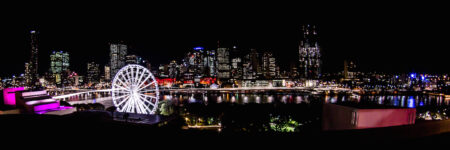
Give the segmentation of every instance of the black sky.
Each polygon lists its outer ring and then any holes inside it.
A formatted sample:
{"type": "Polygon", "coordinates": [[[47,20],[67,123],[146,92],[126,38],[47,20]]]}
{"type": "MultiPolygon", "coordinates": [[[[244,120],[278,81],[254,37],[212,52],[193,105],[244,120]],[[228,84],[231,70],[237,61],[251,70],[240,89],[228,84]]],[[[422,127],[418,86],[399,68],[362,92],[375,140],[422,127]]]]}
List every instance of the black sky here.
{"type": "Polygon", "coordinates": [[[172,59],[180,60],[181,56],[193,47],[198,45],[215,49],[218,39],[230,45],[236,45],[243,49],[256,48],[275,52],[279,65],[286,66],[292,61],[297,61],[298,42],[301,24],[308,23],[317,25],[323,54],[324,72],[333,72],[342,70],[343,60],[348,58],[357,59],[361,70],[366,71],[393,72],[426,72],[449,73],[447,59],[449,26],[446,10],[432,6],[424,6],[410,7],[400,5],[384,7],[376,6],[368,7],[364,6],[356,7],[319,7],[312,9],[311,6],[294,7],[272,6],[258,7],[251,5],[242,5],[235,7],[228,5],[203,6],[151,7],[128,5],[105,6],[99,4],[95,5],[67,5],[63,7],[50,6],[44,7],[24,6],[20,5],[10,9],[2,9],[0,29],[0,50],[3,56],[0,60],[0,66],[4,71],[0,72],[1,77],[23,73],[25,61],[29,58],[29,30],[36,29],[40,32],[39,39],[40,56],[39,69],[42,74],[49,68],[49,54],[53,51],[63,50],[70,53],[71,69],[81,73],[85,73],[87,61],[93,60],[103,65],[107,63],[109,57],[108,43],[121,40],[130,46],[129,51],[142,56],[150,61],[154,65],[168,62],[172,59]]]}

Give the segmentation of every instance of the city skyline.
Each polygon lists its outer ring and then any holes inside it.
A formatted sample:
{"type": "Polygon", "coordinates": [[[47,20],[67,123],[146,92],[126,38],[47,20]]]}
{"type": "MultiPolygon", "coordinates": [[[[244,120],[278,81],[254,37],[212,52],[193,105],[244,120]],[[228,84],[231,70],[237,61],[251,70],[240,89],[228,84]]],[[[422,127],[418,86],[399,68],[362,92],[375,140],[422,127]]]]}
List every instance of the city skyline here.
{"type": "MultiPolygon", "coordinates": [[[[76,47],[72,47],[68,44],[67,48],[52,49],[44,48],[52,44],[50,43],[41,44],[45,47],[40,49],[41,53],[39,55],[40,65],[42,68],[38,70],[40,74],[48,70],[49,56],[52,52],[61,50],[66,51],[73,55],[74,61],[80,61],[85,63],[94,60],[103,66],[107,64],[108,60],[104,59],[104,56],[109,56],[108,44],[112,42],[103,41],[102,44],[94,44],[102,48],[92,53],[94,55],[87,56],[83,53],[88,51],[76,47]],[[82,54],[78,51],[82,50],[82,54]]],[[[128,44],[131,54],[136,54],[150,60],[153,65],[168,63],[164,60],[178,60],[183,56],[178,54],[166,56],[157,50],[144,46],[146,44],[128,44]],[[154,52],[154,56],[150,54],[154,52]]],[[[327,43],[321,42],[323,46],[324,56],[324,72],[335,72],[343,69],[343,61],[346,59],[355,59],[368,58],[369,53],[359,57],[352,54],[345,56],[340,55],[340,58],[329,58],[329,55],[336,52],[330,52],[330,48],[327,47],[327,43]],[[331,62],[334,65],[330,65],[331,62]]],[[[290,42],[289,51],[284,48],[279,48],[267,46],[266,48],[259,46],[256,44],[250,44],[244,40],[240,42],[236,40],[220,40],[225,42],[227,47],[238,46],[243,50],[248,51],[252,48],[256,48],[260,51],[275,51],[290,52],[293,56],[296,51],[294,48],[297,43],[293,41],[290,42]]],[[[183,46],[184,48],[167,47],[168,51],[173,52],[187,53],[191,49],[196,46],[204,46],[210,49],[218,49],[211,45],[218,44],[213,40],[208,40],[208,42],[202,42],[200,39],[199,42],[193,42],[189,44],[186,42],[183,46]]],[[[431,64],[426,62],[410,62],[413,66],[406,69],[398,67],[393,68],[390,70],[403,70],[398,72],[393,71],[393,73],[406,72],[411,72],[416,70],[420,72],[437,72],[436,69],[424,69],[424,67],[435,67],[430,65],[428,66],[425,64],[431,64]]],[[[374,67],[374,71],[386,72],[390,72],[389,68],[384,70],[383,66],[388,64],[382,63],[380,65],[367,63],[363,61],[360,65],[370,67],[374,67]]],[[[70,69],[83,73],[85,72],[82,64],[74,64],[76,65],[70,69]]],[[[20,70],[23,70],[23,64],[15,64],[13,68],[22,68],[20,69],[13,69],[16,75],[21,74],[20,70]]],[[[275,57],[279,58],[283,58],[287,56],[286,54],[275,53],[275,57]]],[[[12,52],[15,53],[20,53],[29,58],[26,50],[12,52]]],[[[294,58],[282,61],[283,64],[288,65],[290,61],[295,61],[295,56],[294,58]]],[[[24,45],[30,45],[25,43],[30,42],[23,39],[24,45]]],[[[419,51],[419,54],[413,54],[413,56],[418,56],[422,54],[419,51]]],[[[166,49],[158,46],[154,49],[166,49]]],[[[436,55],[436,58],[442,58],[442,56],[436,55]]],[[[11,75],[13,74],[2,74],[2,76],[11,75]]],[[[432,60],[429,58],[422,58],[425,60],[432,60]]],[[[448,73],[441,69],[442,72],[437,73],[448,73]]],[[[399,58],[401,60],[407,60],[409,59],[399,58]]],[[[401,66],[405,66],[405,64],[398,64],[401,66]]],[[[44,41],[49,40],[44,37],[44,41]]],[[[14,61],[18,63],[19,59],[14,61]]],[[[298,38],[293,37],[296,41],[298,38]]],[[[89,46],[84,48],[90,49],[89,46]]],[[[296,31],[294,32],[298,33],[301,31],[296,31]]],[[[439,63],[431,63],[435,65],[439,63]]],[[[125,42],[128,43],[134,43],[132,42],[125,42]]],[[[344,51],[343,53],[349,53],[344,51]]],[[[411,55],[410,53],[405,55],[411,55]]],[[[377,60],[372,58],[371,60],[377,60]]],[[[64,47],[63,45],[59,47],[64,47]]],[[[29,47],[31,46],[24,46],[29,47]]]]}
{"type": "Polygon", "coordinates": [[[66,15],[57,19],[44,13],[35,17],[23,16],[24,20],[12,17],[5,17],[5,24],[0,25],[4,32],[0,36],[0,42],[3,46],[2,51],[9,56],[21,56],[13,60],[1,59],[1,67],[12,71],[0,73],[2,77],[21,74],[25,68],[24,63],[29,60],[30,40],[29,34],[30,30],[39,30],[39,74],[46,72],[50,63],[49,56],[53,51],[68,51],[72,58],[71,69],[81,73],[85,73],[87,63],[93,60],[103,66],[109,61],[105,56],[109,55],[109,43],[124,41],[129,47],[129,51],[149,60],[154,66],[183,58],[184,53],[197,46],[202,46],[208,49],[217,49],[217,40],[225,41],[231,47],[235,45],[248,51],[252,48],[262,51],[268,50],[273,52],[279,63],[287,66],[292,61],[298,60],[297,55],[302,24],[313,24],[318,27],[319,37],[319,43],[323,52],[322,58],[323,62],[322,72],[335,72],[343,70],[344,59],[355,59],[359,60],[358,64],[363,71],[370,71],[402,73],[413,72],[440,73],[449,73],[441,67],[445,63],[446,55],[441,55],[446,46],[445,40],[436,37],[448,33],[447,24],[438,19],[439,15],[427,18],[425,14],[419,15],[412,13],[397,19],[401,12],[389,9],[383,13],[376,15],[367,11],[361,11],[362,17],[347,15],[343,12],[328,16],[321,14],[310,13],[303,15],[299,12],[290,15],[272,14],[260,12],[253,16],[248,12],[236,12],[229,14],[219,13],[213,18],[201,15],[194,16],[190,13],[182,15],[169,14],[157,16],[146,13],[131,12],[117,14],[117,18],[127,18],[110,24],[111,20],[118,19],[113,15],[99,17],[98,11],[89,10],[76,15],[62,11],[58,16],[66,15]],[[152,21],[142,20],[147,17],[152,17],[152,21]],[[86,56],[87,51],[90,55],[86,56]]]}
{"type": "Polygon", "coordinates": [[[266,7],[263,2],[235,2],[229,1],[207,6],[206,1],[199,4],[188,1],[163,4],[152,2],[133,6],[122,2],[83,3],[23,2],[19,5],[7,3],[0,10],[0,50],[2,57],[0,61],[0,126],[6,131],[13,131],[6,136],[32,137],[37,135],[42,139],[63,139],[62,143],[72,142],[69,137],[88,137],[122,139],[121,137],[143,137],[134,134],[145,135],[144,140],[163,137],[176,137],[172,141],[184,141],[195,140],[194,144],[178,144],[185,148],[198,147],[195,143],[206,143],[193,136],[205,137],[224,144],[223,138],[246,142],[253,137],[262,137],[274,144],[301,148],[316,142],[355,148],[354,143],[373,144],[395,143],[402,145],[433,145],[450,139],[450,77],[447,51],[450,31],[446,5],[414,6],[409,3],[395,4],[369,3],[311,4],[300,2],[290,5],[284,2],[283,7],[270,1],[266,7]],[[296,140],[278,142],[283,137],[296,140]],[[247,139],[238,140],[234,137],[243,137],[247,139]]]}

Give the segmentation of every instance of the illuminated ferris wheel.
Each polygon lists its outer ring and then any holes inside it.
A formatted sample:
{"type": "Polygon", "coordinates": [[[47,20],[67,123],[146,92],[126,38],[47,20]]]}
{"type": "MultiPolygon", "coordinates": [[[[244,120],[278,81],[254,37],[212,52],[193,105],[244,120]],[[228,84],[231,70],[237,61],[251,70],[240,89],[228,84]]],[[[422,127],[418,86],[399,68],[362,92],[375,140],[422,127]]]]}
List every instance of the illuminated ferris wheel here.
{"type": "Polygon", "coordinates": [[[158,106],[159,96],[159,91],[157,82],[152,74],[149,70],[142,66],[138,65],[127,65],[119,70],[115,76],[112,83],[112,97],[114,105],[117,107],[117,111],[122,112],[144,114],[154,114],[158,106]]]}

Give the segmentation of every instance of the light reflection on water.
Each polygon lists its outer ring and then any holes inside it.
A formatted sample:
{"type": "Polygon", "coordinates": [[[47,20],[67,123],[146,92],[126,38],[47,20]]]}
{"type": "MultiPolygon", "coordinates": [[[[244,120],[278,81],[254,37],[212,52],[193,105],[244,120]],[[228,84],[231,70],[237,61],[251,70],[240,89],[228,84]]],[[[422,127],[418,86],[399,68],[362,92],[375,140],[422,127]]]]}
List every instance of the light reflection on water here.
{"type": "MultiPolygon", "coordinates": [[[[334,95],[330,96],[324,95],[295,95],[287,94],[283,95],[277,94],[272,95],[266,94],[238,94],[229,93],[225,94],[204,94],[199,97],[197,96],[190,97],[196,100],[189,100],[190,103],[201,103],[200,100],[204,99],[215,100],[216,103],[228,102],[229,103],[243,104],[254,103],[259,104],[276,103],[276,102],[288,104],[292,103],[294,104],[307,103],[321,101],[325,103],[330,103],[347,102],[345,101],[354,102],[370,102],[374,104],[402,107],[412,108],[428,106],[434,106],[449,105],[449,101],[442,102],[442,96],[408,96],[396,95],[374,96],[364,96],[334,95]],[[223,100],[223,97],[229,97],[229,99],[223,100]]],[[[181,102],[185,101],[185,99],[175,99],[181,102]]],[[[177,95],[172,97],[178,97],[177,95]]]]}
{"type": "MultiPolygon", "coordinates": [[[[375,104],[411,108],[431,106],[450,106],[450,100],[445,100],[442,96],[426,95],[419,96],[403,95],[359,96],[361,95],[322,95],[300,94],[249,94],[227,93],[216,94],[204,93],[187,94],[177,93],[175,94],[169,94],[161,95],[161,100],[172,100],[183,103],[183,102],[192,103],[224,103],[222,102],[241,104],[255,103],[259,104],[276,103],[295,104],[317,102],[332,103],[345,102],[349,101],[358,103],[363,102],[370,102],[375,104]]],[[[109,95],[91,94],[85,94],[87,95],[69,97],[68,101],[72,101],[95,100],[96,98],[109,97],[109,95]]]]}

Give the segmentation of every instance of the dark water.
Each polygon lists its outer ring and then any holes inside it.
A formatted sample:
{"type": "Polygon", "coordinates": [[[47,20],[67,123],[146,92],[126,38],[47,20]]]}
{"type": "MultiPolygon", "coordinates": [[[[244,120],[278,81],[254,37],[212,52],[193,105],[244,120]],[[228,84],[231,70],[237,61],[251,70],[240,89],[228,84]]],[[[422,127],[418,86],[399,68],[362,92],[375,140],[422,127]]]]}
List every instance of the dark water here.
{"type": "Polygon", "coordinates": [[[358,95],[321,95],[303,94],[299,95],[293,94],[275,94],[271,95],[267,94],[242,94],[234,93],[212,94],[200,94],[171,94],[161,95],[161,99],[166,100],[172,100],[181,103],[201,103],[205,104],[212,103],[232,103],[245,105],[246,104],[269,104],[274,103],[293,104],[310,103],[313,101],[319,101],[325,103],[338,103],[343,102],[366,103],[407,108],[413,108],[433,106],[450,106],[450,100],[445,100],[444,96],[426,95],[390,95],[372,96],[366,95],[362,96],[358,95]]]}
{"type": "MultiPolygon", "coordinates": [[[[160,93],[160,100],[173,100],[175,104],[188,103],[200,103],[204,104],[213,103],[230,103],[246,105],[247,104],[270,104],[274,103],[293,104],[309,103],[313,101],[319,101],[325,103],[338,103],[345,102],[366,103],[407,108],[414,108],[440,106],[450,106],[450,99],[446,100],[444,96],[432,95],[379,95],[375,96],[371,95],[354,95],[342,94],[328,95],[302,94],[273,94],[261,93],[257,94],[225,93],[180,93],[168,94],[160,93]]],[[[104,100],[110,98],[110,94],[104,93],[99,94],[87,94],[80,96],[76,96],[66,99],[66,101],[87,101],[94,102],[98,99],[104,100]]]]}

